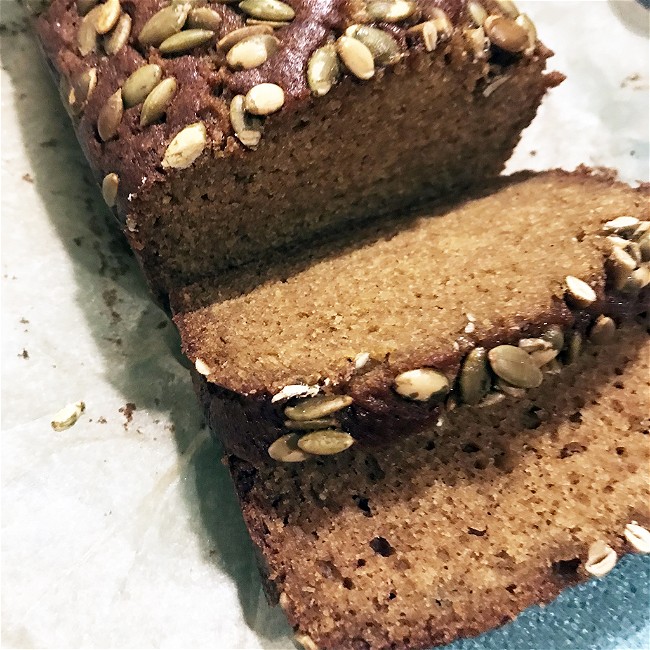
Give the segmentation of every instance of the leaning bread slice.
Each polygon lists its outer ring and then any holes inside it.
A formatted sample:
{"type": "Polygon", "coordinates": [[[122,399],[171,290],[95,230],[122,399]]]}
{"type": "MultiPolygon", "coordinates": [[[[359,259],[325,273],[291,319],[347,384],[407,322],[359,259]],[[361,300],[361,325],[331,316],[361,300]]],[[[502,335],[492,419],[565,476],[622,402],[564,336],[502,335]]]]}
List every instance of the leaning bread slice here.
{"type": "Polygon", "coordinates": [[[347,449],[351,445],[388,441],[435,423],[443,411],[464,404],[490,404],[509,395],[521,396],[577,357],[583,340],[604,343],[627,315],[647,310],[649,273],[648,187],[635,189],[584,169],[574,173],[556,172],[518,175],[485,188],[482,194],[451,206],[430,207],[408,219],[349,232],[337,240],[286,253],[270,264],[268,260],[189,288],[175,296],[173,304],[185,351],[196,367],[195,383],[213,429],[229,452],[255,463],[276,460],[296,461],[347,449]]]}
{"type": "Polygon", "coordinates": [[[415,650],[474,635],[507,622],[531,604],[548,602],[564,588],[587,578],[606,574],[626,552],[650,552],[648,463],[650,454],[650,347],[647,332],[639,326],[621,329],[609,346],[591,346],[578,362],[563,372],[558,386],[546,382],[520,399],[510,397],[493,409],[470,407],[452,412],[442,425],[403,439],[391,447],[368,452],[354,447],[347,453],[303,465],[282,464],[257,468],[231,456],[230,468],[252,539],[257,547],[268,595],[282,606],[305,649],[415,650]]]}

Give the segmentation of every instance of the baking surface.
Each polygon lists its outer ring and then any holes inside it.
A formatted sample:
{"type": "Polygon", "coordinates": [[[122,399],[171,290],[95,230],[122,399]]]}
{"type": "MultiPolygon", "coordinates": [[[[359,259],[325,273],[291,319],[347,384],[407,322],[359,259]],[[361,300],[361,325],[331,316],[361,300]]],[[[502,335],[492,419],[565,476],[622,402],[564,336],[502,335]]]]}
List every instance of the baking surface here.
{"type": "MultiPolygon", "coordinates": [[[[146,288],[91,179],[57,95],[30,34],[26,32],[21,4],[12,0],[2,2],[2,647],[172,648],[271,649],[292,647],[282,613],[264,602],[250,544],[226,472],[202,422],[186,369],[179,363],[178,342],[170,322],[148,299],[146,288]],[[73,428],[57,433],[49,426],[53,415],[67,402],[84,400],[87,409],[73,428]]],[[[631,1],[548,2],[519,2],[533,18],[544,41],[557,53],[551,64],[569,77],[548,99],[514,155],[508,169],[562,167],[570,169],[581,163],[616,167],[625,181],[648,180],[648,13],[631,1]]],[[[454,643],[454,650],[570,648],[612,650],[650,647],[650,561],[639,556],[625,559],[609,576],[565,593],[550,607],[527,610],[516,622],[477,639],[454,643]]]]}

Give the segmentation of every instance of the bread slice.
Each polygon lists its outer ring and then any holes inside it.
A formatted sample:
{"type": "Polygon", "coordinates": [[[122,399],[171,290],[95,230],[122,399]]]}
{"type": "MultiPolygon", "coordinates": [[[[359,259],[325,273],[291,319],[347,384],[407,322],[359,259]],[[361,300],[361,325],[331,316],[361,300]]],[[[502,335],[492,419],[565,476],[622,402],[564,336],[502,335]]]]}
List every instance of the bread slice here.
{"type": "Polygon", "coordinates": [[[212,428],[230,452],[254,463],[269,461],[269,455],[287,460],[305,460],[295,446],[306,444],[291,431],[336,428],[341,434],[318,434],[324,453],[345,445],[380,443],[435,423],[446,408],[524,393],[574,357],[581,339],[603,342],[626,316],[648,310],[648,186],[635,189],[584,169],[573,173],[521,174],[488,186],[481,194],[453,205],[430,207],[401,222],[369,226],[308,249],[290,250],[270,264],[267,258],[254,265],[190,287],[174,295],[173,306],[186,353],[196,365],[196,385],[212,428]],[[529,367],[534,362],[530,377],[512,376],[507,369],[529,367]],[[281,449],[268,450],[278,438],[281,449]]]}
{"type": "Polygon", "coordinates": [[[269,247],[286,244],[352,221],[394,211],[425,196],[437,196],[472,185],[478,179],[498,175],[547,90],[563,80],[561,73],[543,74],[550,51],[537,41],[532,21],[508,4],[487,0],[470,13],[464,0],[380,2],[365,0],[335,3],[320,1],[188,3],[156,0],[53,0],[37,22],[42,44],[60,82],[65,105],[70,109],[78,138],[157,296],[164,300],[169,290],[209,273],[258,258],[269,247]],[[259,23],[260,17],[279,13],[287,19],[276,24],[259,23]],[[230,47],[248,33],[248,53],[230,47]],[[177,41],[172,51],[160,40],[169,36],[177,41]],[[378,20],[379,12],[393,11],[388,20],[378,20]]]}
{"type": "Polygon", "coordinates": [[[470,407],[449,413],[443,425],[403,439],[389,448],[369,452],[353,447],[348,453],[302,465],[282,464],[257,468],[231,456],[230,467],[247,525],[259,553],[260,565],[271,600],[279,602],[306,650],[412,650],[442,644],[504,624],[531,604],[548,602],[568,586],[608,571],[620,555],[633,551],[650,551],[648,462],[650,454],[650,348],[647,330],[638,326],[623,329],[609,346],[589,348],[580,361],[563,372],[557,386],[548,381],[519,399],[510,397],[493,409],[470,407]]]}

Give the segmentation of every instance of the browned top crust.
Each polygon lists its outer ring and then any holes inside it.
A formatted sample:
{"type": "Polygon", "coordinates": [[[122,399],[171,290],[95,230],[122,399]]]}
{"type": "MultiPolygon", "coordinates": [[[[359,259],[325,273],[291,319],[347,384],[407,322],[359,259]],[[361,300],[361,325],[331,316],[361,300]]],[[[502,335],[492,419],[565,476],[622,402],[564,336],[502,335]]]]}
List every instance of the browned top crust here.
{"type": "MultiPolygon", "coordinates": [[[[251,69],[233,70],[226,60],[226,47],[217,45],[223,37],[250,23],[251,17],[238,5],[201,0],[185,3],[162,0],[109,0],[101,5],[92,0],[54,0],[48,10],[39,17],[37,27],[46,52],[61,79],[64,101],[79,119],[78,130],[83,147],[100,180],[110,172],[119,176],[118,204],[127,214],[147,187],[174,170],[162,164],[166,148],[184,127],[198,123],[205,125],[205,149],[217,158],[242,147],[231,124],[230,105],[234,96],[246,94],[253,86],[263,83],[277,84],[284,91],[284,103],[278,113],[267,120],[282,120],[282,115],[302,109],[314,99],[307,83],[307,64],[316,49],[339,38],[350,25],[361,24],[377,27],[392,38],[399,52],[391,61],[407,60],[411,52],[428,50],[418,26],[430,21],[444,11],[453,25],[449,33],[438,23],[437,40],[460,39],[473,57],[486,56],[488,41],[475,29],[476,23],[468,14],[463,0],[393,0],[411,6],[405,18],[392,22],[373,20],[362,0],[288,0],[296,16],[273,31],[279,45],[265,62],[251,69]],[[140,126],[142,103],[126,106],[113,132],[103,139],[96,128],[102,109],[133,72],[147,64],[160,65],[162,81],[174,77],[177,86],[162,115],[150,124],[140,126]],[[176,53],[163,53],[159,46],[140,43],[141,31],[154,15],[173,4],[180,9],[209,9],[218,24],[203,43],[176,53]],[[120,19],[110,18],[107,25],[116,25],[105,34],[83,41],[80,35],[94,16],[92,12],[111,5],[117,5],[120,19]],[[129,32],[125,44],[113,53],[108,42],[120,28],[129,32]]],[[[500,34],[495,32],[491,48],[506,63],[523,55],[545,58],[551,53],[536,41],[532,30],[525,54],[503,51],[500,34]]],[[[483,3],[492,15],[503,14],[500,4],[489,0],[483,3]]],[[[341,81],[350,78],[363,84],[339,62],[341,81]]],[[[380,55],[376,60],[376,78],[381,77],[382,67],[380,55]]],[[[195,24],[190,16],[182,23],[185,32],[195,24]]],[[[562,80],[549,78],[549,86],[562,80]]]]}

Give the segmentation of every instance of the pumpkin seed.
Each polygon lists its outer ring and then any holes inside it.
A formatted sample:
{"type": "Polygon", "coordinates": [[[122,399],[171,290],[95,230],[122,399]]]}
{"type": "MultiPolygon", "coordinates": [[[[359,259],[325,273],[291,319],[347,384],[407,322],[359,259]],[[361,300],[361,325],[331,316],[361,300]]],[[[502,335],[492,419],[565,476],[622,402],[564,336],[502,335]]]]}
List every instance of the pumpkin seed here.
{"type": "Polygon", "coordinates": [[[76,5],[78,14],[81,16],[85,16],[89,11],[96,6],[99,0],[77,0],[76,5]]]}
{"type": "Polygon", "coordinates": [[[187,25],[189,28],[210,30],[216,33],[218,30],[222,22],[221,16],[214,10],[208,7],[199,7],[189,10],[187,21],[187,25]]]}
{"type": "Polygon", "coordinates": [[[574,276],[566,276],[565,281],[567,289],[567,297],[575,304],[580,307],[586,307],[596,302],[597,296],[594,290],[585,282],[574,276]]]}
{"type": "Polygon", "coordinates": [[[282,436],[272,443],[268,450],[269,456],[273,459],[280,462],[303,462],[312,456],[297,447],[299,437],[295,434],[287,434],[282,436]]]}
{"type": "Polygon", "coordinates": [[[97,84],[97,72],[96,68],[91,68],[81,73],[73,82],[68,97],[73,112],[76,116],[81,113],[92,94],[97,84]]]}
{"type": "Polygon", "coordinates": [[[252,25],[233,30],[217,42],[218,48],[227,53],[234,45],[242,40],[251,36],[263,34],[273,34],[273,28],[267,25],[252,25]]]}
{"type": "Polygon", "coordinates": [[[336,48],[334,44],[330,43],[321,47],[314,51],[309,60],[307,70],[307,77],[309,86],[312,92],[317,96],[322,96],[327,94],[340,75],[340,67],[336,48]]]}
{"type": "Polygon", "coordinates": [[[98,114],[97,129],[100,137],[103,141],[107,141],[116,136],[123,114],[123,106],[122,91],[120,87],[113,95],[111,95],[108,99],[98,114]]]}
{"type": "Polygon", "coordinates": [[[631,523],[626,525],[624,531],[624,535],[629,543],[630,543],[635,550],[641,553],[650,553],[650,531],[644,528],[634,521],[631,523]]]}
{"type": "Polygon", "coordinates": [[[206,362],[202,358],[197,358],[194,365],[197,372],[202,375],[206,377],[210,375],[212,371],[206,362]]]}
{"type": "Polygon", "coordinates": [[[630,276],[630,280],[637,286],[639,291],[644,288],[650,284],[650,269],[646,266],[641,266],[641,267],[632,272],[630,276]]]}
{"type": "Polygon", "coordinates": [[[640,254],[642,262],[646,262],[650,261],[650,232],[647,232],[639,238],[637,242],[639,246],[640,254]]]}
{"type": "Polygon", "coordinates": [[[337,427],[338,423],[334,418],[322,418],[318,419],[303,421],[286,420],[283,425],[290,429],[306,431],[320,430],[337,427]]]}
{"type": "Polygon", "coordinates": [[[514,18],[518,18],[519,14],[518,8],[516,7],[515,3],[510,0],[495,0],[498,6],[503,13],[508,16],[514,18]]]}
{"type": "Polygon", "coordinates": [[[438,30],[436,26],[436,21],[430,20],[414,26],[408,29],[407,33],[419,35],[424,43],[425,49],[429,52],[434,51],[437,45],[438,39],[438,30]]]}
{"type": "Polygon", "coordinates": [[[527,353],[523,350],[517,347],[510,345],[501,345],[492,349],[488,352],[488,356],[492,370],[498,376],[513,386],[520,388],[533,388],[537,387],[542,383],[543,377],[542,373],[527,353]]]}
{"type": "Polygon", "coordinates": [[[484,24],[485,32],[491,43],[497,46],[501,49],[511,53],[518,53],[523,51],[528,45],[528,34],[524,28],[511,18],[503,16],[489,16],[484,24]]]}
{"type": "Polygon", "coordinates": [[[245,97],[245,109],[252,114],[261,116],[273,113],[280,109],[284,103],[284,92],[282,88],[275,84],[267,83],[263,83],[254,86],[249,90],[245,97]]]}
{"type": "Polygon", "coordinates": [[[587,560],[584,566],[587,572],[597,577],[602,577],[611,571],[617,563],[617,554],[611,547],[600,539],[589,547],[587,560]]]}
{"type": "Polygon", "coordinates": [[[616,324],[613,319],[607,316],[601,315],[596,320],[589,333],[589,341],[597,345],[605,344],[611,341],[614,337],[616,330],[616,324]]]}
{"type": "Polygon", "coordinates": [[[354,401],[350,396],[344,395],[327,395],[303,399],[293,406],[289,406],[285,408],[284,413],[288,419],[298,421],[305,421],[314,420],[326,417],[347,407],[354,401]]]}
{"type": "Polygon", "coordinates": [[[232,100],[230,106],[230,120],[236,136],[245,147],[253,149],[257,147],[261,138],[263,127],[261,120],[254,116],[248,115],[245,111],[245,97],[242,95],[237,95],[232,100]]]}
{"type": "Polygon", "coordinates": [[[393,36],[386,32],[380,29],[363,25],[354,25],[346,30],[346,34],[355,38],[365,45],[371,53],[373,58],[374,62],[380,65],[390,65],[395,63],[403,57],[399,45],[393,36]]]}
{"type": "Polygon", "coordinates": [[[607,222],[603,225],[603,229],[605,232],[623,236],[630,235],[636,230],[640,223],[639,219],[625,214],[607,222]]]}
{"type": "Polygon", "coordinates": [[[444,398],[448,393],[450,389],[449,382],[446,376],[442,373],[431,368],[420,368],[404,372],[395,377],[393,387],[398,394],[408,399],[416,401],[427,401],[433,399],[438,400],[444,398]]]}
{"type": "Polygon", "coordinates": [[[545,350],[540,350],[529,353],[529,357],[538,368],[542,368],[544,366],[549,363],[557,357],[559,353],[558,349],[549,348],[545,350]]]}
{"type": "Polygon", "coordinates": [[[534,352],[541,351],[549,350],[553,347],[550,342],[542,338],[524,338],[518,341],[518,347],[530,354],[534,352]]]}
{"type": "Polygon", "coordinates": [[[235,69],[248,69],[257,67],[263,64],[272,55],[277,51],[279,45],[279,41],[275,36],[264,34],[249,37],[240,41],[231,48],[227,54],[226,58],[229,66],[235,69]]]}
{"type": "Polygon", "coordinates": [[[642,221],[632,234],[631,239],[634,241],[638,241],[645,235],[650,233],[650,221],[642,221]]]}
{"type": "Polygon", "coordinates": [[[615,235],[611,235],[606,238],[613,248],[620,248],[629,254],[635,261],[638,266],[642,261],[642,255],[641,248],[638,242],[629,240],[615,235]]]}
{"type": "Polygon", "coordinates": [[[112,30],[116,25],[121,14],[121,9],[120,0],[107,0],[104,3],[96,7],[97,11],[95,18],[95,28],[97,33],[101,35],[105,34],[112,30]]]}
{"type": "Polygon", "coordinates": [[[336,43],[337,51],[341,59],[348,70],[359,79],[365,80],[369,79],[374,75],[375,69],[373,57],[367,46],[357,39],[347,36],[341,36],[336,43]]]}
{"type": "Polygon", "coordinates": [[[123,84],[122,89],[122,94],[125,107],[129,108],[143,102],[149,94],[158,84],[162,77],[162,70],[160,66],[156,64],[149,64],[141,67],[132,73],[123,84]]]}
{"type": "Polygon", "coordinates": [[[100,8],[96,7],[88,12],[83,18],[77,33],[77,43],[79,52],[82,57],[84,57],[96,50],[97,42],[97,33],[95,25],[96,12],[100,8]]]}
{"type": "Polygon", "coordinates": [[[291,21],[295,16],[295,12],[291,6],[279,0],[245,0],[239,3],[239,8],[248,15],[259,19],[275,21],[291,21]]]}
{"type": "Polygon", "coordinates": [[[435,25],[439,39],[449,39],[453,33],[454,27],[447,13],[442,9],[435,7],[430,10],[429,15],[430,19],[435,25]]]}
{"type": "Polygon", "coordinates": [[[506,395],[519,399],[520,399],[526,396],[526,389],[517,387],[512,385],[500,378],[498,378],[495,384],[495,388],[506,395]]]}
{"type": "Polygon", "coordinates": [[[106,54],[113,55],[127,44],[130,36],[132,25],[132,20],[129,14],[125,13],[122,13],[115,27],[103,40],[103,47],[106,54]]]}
{"type": "Polygon", "coordinates": [[[491,379],[487,359],[487,353],[485,349],[481,347],[477,347],[470,352],[465,359],[462,366],[459,379],[460,396],[465,403],[472,405],[478,404],[489,392],[491,385],[491,379]]]}
{"type": "Polygon", "coordinates": [[[480,408],[491,407],[501,402],[505,399],[505,394],[501,392],[491,392],[477,405],[479,409],[480,408]]]}
{"type": "Polygon", "coordinates": [[[194,48],[204,44],[214,37],[214,32],[210,30],[194,29],[187,29],[173,35],[164,40],[159,47],[160,51],[164,54],[178,54],[186,52],[194,48]]]}
{"type": "Polygon", "coordinates": [[[259,25],[264,25],[269,26],[273,29],[277,29],[285,26],[291,23],[288,21],[274,21],[264,20],[253,18],[246,18],[246,25],[252,25],[250,26],[259,25]]]}
{"type": "Polygon", "coordinates": [[[581,355],[583,338],[579,332],[573,330],[569,336],[567,348],[564,352],[563,357],[564,362],[568,365],[575,363],[581,355]]]}
{"type": "Polygon", "coordinates": [[[368,3],[366,9],[369,16],[374,20],[393,23],[402,21],[409,17],[415,12],[416,8],[415,3],[409,0],[375,0],[368,3]]]}
{"type": "Polygon", "coordinates": [[[163,168],[184,169],[190,166],[202,153],[207,143],[207,137],[206,128],[203,122],[196,122],[182,129],[174,138],[166,149],[162,163],[163,168]]]}
{"type": "Polygon", "coordinates": [[[156,121],[162,117],[177,91],[177,83],[175,77],[169,77],[160,82],[149,94],[144,101],[141,111],[140,122],[140,126],[146,126],[156,121]]]}
{"type": "Polygon", "coordinates": [[[549,343],[553,349],[559,351],[564,347],[564,334],[562,329],[557,325],[552,325],[543,332],[541,336],[542,339],[549,342],[549,343]]]}
{"type": "Polygon", "coordinates": [[[171,36],[179,32],[183,27],[186,21],[191,7],[187,2],[183,4],[166,6],[153,15],[144,25],[138,37],[139,42],[143,45],[158,46],[171,36]]]}
{"type": "Polygon", "coordinates": [[[110,173],[105,176],[102,183],[102,195],[107,205],[111,208],[115,206],[119,184],[119,176],[115,173],[110,173]]]}
{"type": "Polygon", "coordinates": [[[315,455],[334,455],[346,450],[355,442],[354,438],[349,434],[345,432],[336,430],[328,429],[309,433],[299,438],[297,445],[303,451],[315,455]]]}
{"type": "Polygon", "coordinates": [[[51,427],[58,432],[63,431],[73,426],[77,421],[86,408],[85,402],[81,401],[67,405],[55,414],[51,423],[51,427]]]}
{"type": "Polygon", "coordinates": [[[628,252],[616,246],[611,252],[608,259],[607,264],[608,277],[611,281],[615,289],[620,289],[625,285],[628,278],[638,265],[635,260],[628,252]]]}
{"type": "Polygon", "coordinates": [[[482,59],[486,57],[489,49],[489,41],[486,37],[483,27],[481,27],[474,29],[468,29],[464,30],[463,34],[469,46],[469,51],[473,54],[476,59],[482,59]]]}
{"type": "Polygon", "coordinates": [[[559,374],[562,370],[562,365],[557,357],[551,360],[543,366],[541,368],[542,372],[546,374],[559,374]]]}
{"type": "Polygon", "coordinates": [[[523,53],[529,56],[534,52],[537,40],[537,31],[535,26],[531,19],[525,14],[519,14],[515,20],[516,24],[526,31],[528,40],[528,44],[523,53]]]}
{"type": "Polygon", "coordinates": [[[470,16],[476,27],[481,27],[487,18],[488,14],[484,7],[479,3],[474,1],[470,1],[467,6],[468,11],[470,16]]]}
{"type": "Polygon", "coordinates": [[[312,638],[307,635],[303,634],[298,635],[294,636],[294,643],[298,645],[302,650],[320,650],[312,638]]]}

